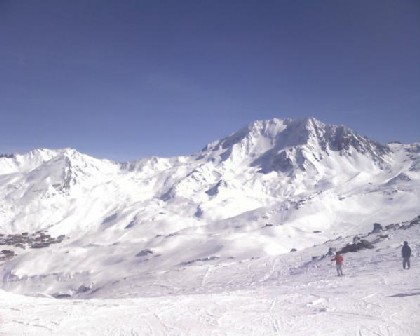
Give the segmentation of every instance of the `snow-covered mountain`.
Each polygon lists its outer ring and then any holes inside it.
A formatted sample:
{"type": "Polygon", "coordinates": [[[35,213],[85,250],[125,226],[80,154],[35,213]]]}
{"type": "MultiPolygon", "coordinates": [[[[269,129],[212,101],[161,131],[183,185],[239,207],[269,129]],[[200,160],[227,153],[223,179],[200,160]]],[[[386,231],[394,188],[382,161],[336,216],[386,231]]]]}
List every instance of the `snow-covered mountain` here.
{"type": "Polygon", "coordinates": [[[420,213],[420,144],[397,144],[381,145],[343,126],[326,125],[315,119],[293,120],[274,119],[266,121],[258,121],[227,137],[209,144],[198,153],[188,156],[169,158],[146,158],[133,162],[121,163],[93,158],[71,149],[57,150],[36,150],[23,155],[0,155],[0,229],[2,234],[31,236],[40,230],[51,237],[66,236],[61,243],[38,249],[28,248],[29,243],[10,247],[17,255],[5,263],[3,272],[9,289],[27,293],[64,292],[76,283],[85,285],[91,283],[101,288],[124,278],[146,279],[151,272],[164,272],[205,260],[244,260],[248,258],[286,253],[293,249],[301,250],[337,237],[368,233],[376,222],[385,225],[412,219],[420,213]],[[51,279],[44,282],[33,281],[40,276],[51,279]],[[71,284],[62,279],[72,279],[71,284]]]}
{"type": "MultiPolygon", "coordinates": [[[[410,221],[387,226],[380,231],[361,236],[361,242],[368,241],[370,248],[344,254],[344,276],[337,277],[334,266],[326,253],[330,247],[345,246],[351,237],[341,238],[295,252],[273,256],[257,256],[250,254],[249,258],[240,260],[211,258],[204,258],[181,264],[166,271],[156,270],[128,276],[126,272],[99,287],[97,282],[80,285],[80,274],[75,273],[55,279],[59,275],[39,273],[32,278],[4,278],[4,286],[8,289],[18,289],[24,284],[31,283],[33,292],[43,296],[60,285],[74,286],[70,290],[54,296],[68,299],[60,300],[49,297],[28,297],[0,290],[0,314],[1,318],[0,331],[3,335],[31,335],[35,336],[52,335],[70,336],[83,335],[163,335],[264,336],[270,335],[295,336],[317,335],[322,336],[376,335],[417,336],[420,326],[418,297],[420,293],[418,283],[420,272],[418,261],[420,254],[420,217],[410,221]],[[400,256],[402,243],[405,239],[409,241],[412,249],[411,270],[403,270],[400,256]],[[41,284],[48,284],[48,290],[41,291],[41,284]],[[84,296],[96,300],[81,300],[84,296]],[[69,300],[70,293],[77,298],[69,300]]],[[[142,268],[142,264],[151,263],[156,264],[158,257],[145,251],[131,267],[142,268]]],[[[82,258],[91,251],[68,246],[69,254],[82,258]]],[[[38,267],[43,263],[33,259],[38,267]]],[[[116,260],[109,255],[110,264],[116,260]]],[[[102,278],[107,278],[111,273],[105,273],[102,278]]]]}

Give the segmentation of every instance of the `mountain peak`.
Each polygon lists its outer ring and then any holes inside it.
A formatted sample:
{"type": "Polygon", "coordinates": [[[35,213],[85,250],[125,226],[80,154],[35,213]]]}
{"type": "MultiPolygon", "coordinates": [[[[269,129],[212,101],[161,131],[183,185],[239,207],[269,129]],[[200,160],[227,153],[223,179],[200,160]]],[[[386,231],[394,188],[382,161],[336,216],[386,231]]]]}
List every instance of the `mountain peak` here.
{"type": "Polygon", "coordinates": [[[294,119],[283,119],[276,118],[269,120],[258,120],[225,138],[208,145],[203,151],[203,155],[230,162],[247,162],[253,166],[262,166],[262,171],[268,172],[274,170],[287,171],[298,166],[303,169],[306,161],[315,157],[319,160],[333,154],[348,157],[356,154],[365,156],[376,164],[381,165],[384,161],[384,155],[389,152],[389,148],[360,135],[349,128],[341,125],[327,125],[314,118],[294,119]]]}
{"type": "Polygon", "coordinates": [[[57,156],[57,151],[48,149],[36,149],[24,154],[11,154],[6,156],[0,157],[0,174],[6,174],[18,172],[27,172],[37,168],[45,162],[50,160],[56,156],[57,156]]]}

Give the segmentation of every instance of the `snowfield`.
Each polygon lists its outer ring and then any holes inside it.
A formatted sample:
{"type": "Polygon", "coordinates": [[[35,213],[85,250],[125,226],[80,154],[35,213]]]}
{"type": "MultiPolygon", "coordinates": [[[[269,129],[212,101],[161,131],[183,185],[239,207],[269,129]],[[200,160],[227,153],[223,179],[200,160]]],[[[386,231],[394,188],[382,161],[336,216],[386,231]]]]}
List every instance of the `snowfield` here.
{"type": "Polygon", "coordinates": [[[147,158],[125,163],[97,159],[70,149],[52,150],[40,149],[24,154],[0,154],[0,246],[0,335],[322,335],[420,335],[419,233],[420,195],[420,144],[379,144],[343,126],[327,125],[315,119],[274,119],[255,122],[228,137],[209,144],[198,153],[188,156],[169,158],[147,158]],[[365,241],[367,249],[345,255],[344,277],[337,277],[327,252],[330,248],[340,249],[353,242],[355,236],[365,241]],[[413,248],[412,269],[403,271],[400,250],[405,239],[413,248]]]}
{"type": "MultiPolygon", "coordinates": [[[[389,232],[390,237],[375,244],[375,248],[345,254],[344,277],[338,277],[328,257],[315,260],[328,250],[328,246],[341,246],[347,239],[343,239],[293,253],[238,262],[191,266],[178,270],[179,275],[162,279],[158,285],[131,280],[130,287],[145,293],[153,289],[153,297],[133,297],[133,292],[119,293],[131,297],[124,299],[59,299],[21,296],[0,290],[1,305],[0,309],[1,335],[179,335],[296,335],[345,336],[352,335],[415,336],[420,335],[420,269],[418,262],[420,247],[419,240],[420,228],[420,223],[407,229],[389,232]],[[413,251],[412,266],[410,270],[402,270],[400,252],[401,244],[405,240],[417,242],[411,245],[413,251]]],[[[372,241],[376,233],[367,237],[372,241]]]]}

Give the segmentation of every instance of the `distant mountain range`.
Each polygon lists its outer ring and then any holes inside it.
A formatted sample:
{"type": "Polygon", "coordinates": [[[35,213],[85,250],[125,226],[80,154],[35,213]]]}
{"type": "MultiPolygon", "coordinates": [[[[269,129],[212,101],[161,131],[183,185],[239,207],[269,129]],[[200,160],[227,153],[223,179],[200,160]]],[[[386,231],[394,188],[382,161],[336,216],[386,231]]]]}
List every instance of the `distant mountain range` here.
{"type": "MultiPolygon", "coordinates": [[[[293,249],[300,249],[341,236],[370,232],[374,223],[388,224],[411,219],[420,214],[420,144],[379,144],[343,126],[327,125],[313,118],[301,120],[281,119],[257,121],[227,137],[209,144],[194,155],[169,158],[152,157],[125,163],[97,159],[70,149],[55,150],[37,149],[26,154],[0,155],[0,232],[7,234],[33,233],[41,231],[54,237],[65,235],[64,241],[54,247],[56,252],[43,267],[48,274],[53,271],[48,265],[58,265],[63,258],[71,258],[70,266],[78,268],[89,262],[89,256],[75,252],[69,255],[69,245],[74,249],[89,246],[89,250],[104,256],[91,267],[97,270],[107,264],[109,255],[127,261],[138,253],[161,255],[169,254],[179,256],[179,260],[188,261],[202,258],[240,256],[252,252],[258,254],[286,253],[293,249]]],[[[23,274],[30,273],[25,263],[29,249],[14,248],[17,255],[10,265],[23,274]]],[[[45,253],[43,248],[30,253],[45,253]]]]}
{"type": "MultiPolygon", "coordinates": [[[[381,203],[389,203],[388,212],[392,207],[390,196],[394,199],[405,193],[418,192],[420,144],[404,145],[400,144],[382,145],[362,136],[343,126],[326,125],[315,119],[293,120],[274,119],[266,121],[257,121],[230,136],[207,145],[201,152],[190,156],[167,158],[152,157],[122,164],[107,160],[99,160],[70,149],[57,150],[37,149],[23,155],[1,155],[0,160],[0,221],[1,229],[6,232],[30,231],[47,229],[69,234],[74,231],[97,230],[105,220],[108,226],[117,225],[135,217],[139,223],[143,221],[140,215],[147,211],[149,218],[164,214],[183,217],[194,226],[208,226],[220,221],[235,222],[251,211],[261,212],[265,209],[272,209],[276,225],[286,225],[291,217],[301,218],[294,207],[302,208],[305,202],[315,203],[328,195],[329,200],[328,209],[333,210],[338,221],[346,222],[345,216],[340,215],[340,209],[350,210],[345,204],[348,197],[354,205],[355,199],[369,193],[374,195],[381,194],[381,203]],[[159,210],[152,216],[152,204],[159,210]]],[[[311,215],[326,213],[320,203],[320,208],[309,211],[311,215]]],[[[371,213],[378,212],[373,203],[371,213]]],[[[360,207],[365,208],[365,202],[361,201],[360,207]]],[[[353,212],[358,213],[359,209],[355,207],[353,212]]]]}

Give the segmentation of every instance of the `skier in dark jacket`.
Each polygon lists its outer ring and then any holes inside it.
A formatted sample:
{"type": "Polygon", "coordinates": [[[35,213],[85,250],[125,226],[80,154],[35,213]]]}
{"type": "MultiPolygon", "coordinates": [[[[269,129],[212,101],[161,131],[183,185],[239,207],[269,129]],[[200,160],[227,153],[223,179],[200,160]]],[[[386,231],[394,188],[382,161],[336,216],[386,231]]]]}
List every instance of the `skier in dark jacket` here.
{"type": "Polygon", "coordinates": [[[402,248],[403,267],[405,269],[409,269],[410,267],[410,265],[411,249],[409,246],[407,241],[404,241],[404,244],[402,248]]]}

